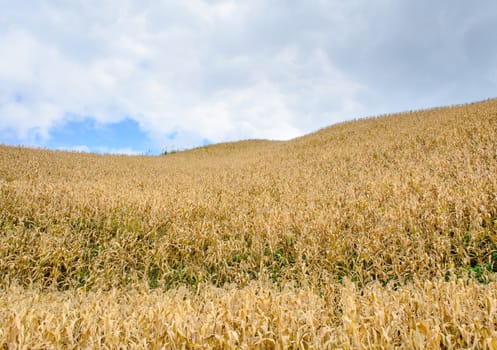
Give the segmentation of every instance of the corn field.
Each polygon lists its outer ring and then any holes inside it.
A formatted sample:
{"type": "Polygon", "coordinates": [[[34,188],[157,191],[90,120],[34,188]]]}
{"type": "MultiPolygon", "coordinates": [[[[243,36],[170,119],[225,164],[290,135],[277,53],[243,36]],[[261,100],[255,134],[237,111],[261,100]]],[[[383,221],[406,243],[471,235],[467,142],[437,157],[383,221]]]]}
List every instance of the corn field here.
{"type": "Polygon", "coordinates": [[[339,124],[290,141],[247,141],[214,145],[162,156],[113,156],[0,146],[0,347],[7,349],[75,349],[84,348],[203,349],[236,348],[240,349],[465,348],[497,349],[497,99],[477,103],[383,116],[339,124]]]}

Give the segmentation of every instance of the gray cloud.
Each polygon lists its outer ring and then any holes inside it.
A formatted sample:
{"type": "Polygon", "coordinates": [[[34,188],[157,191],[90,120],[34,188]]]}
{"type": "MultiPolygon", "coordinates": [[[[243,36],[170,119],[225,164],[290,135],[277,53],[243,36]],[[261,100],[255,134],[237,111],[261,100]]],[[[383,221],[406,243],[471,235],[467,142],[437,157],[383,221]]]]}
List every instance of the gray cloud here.
{"type": "Polygon", "coordinates": [[[162,1],[109,0],[98,2],[85,1],[59,2],[5,2],[0,13],[0,130],[14,130],[20,138],[35,140],[50,138],[50,129],[68,120],[91,116],[101,122],[114,122],[131,117],[161,146],[167,145],[169,133],[178,131],[177,147],[199,144],[206,138],[216,142],[246,138],[288,139],[348,118],[446,104],[466,102],[493,96],[497,90],[497,4],[491,0],[469,3],[465,1],[412,2],[387,0],[369,1],[246,1],[222,0],[162,1]]]}
{"type": "Polygon", "coordinates": [[[364,30],[354,33],[349,44],[342,46],[333,57],[339,68],[349,72],[352,78],[376,89],[388,105],[386,98],[390,98],[392,105],[421,107],[424,103],[432,104],[464,102],[493,96],[496,84],[495,73],[496,66],[497,30],[497,3],[488,1],[470,4],[464,1],[443,1],[434,3],[429,1],[391,3],[388,16],[365,16],[363,22],[367,23],[364,30]]]}

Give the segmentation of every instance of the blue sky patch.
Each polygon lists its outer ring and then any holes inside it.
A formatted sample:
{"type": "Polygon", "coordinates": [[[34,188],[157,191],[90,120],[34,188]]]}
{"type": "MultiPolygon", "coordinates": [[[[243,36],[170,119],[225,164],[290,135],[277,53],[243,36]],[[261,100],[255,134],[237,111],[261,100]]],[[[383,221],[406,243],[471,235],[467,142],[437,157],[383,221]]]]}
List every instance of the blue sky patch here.
{"type": "Polygon", "coordinates": [[[176,138],[178,135],[178,131],[175,131],[168,133],[166,136],[168,140],[172,140],[176,139],[176,138]]]}
{"type": "Polygon", "coordinates": [[[53,128],[50,132],[50,140],[46,143],[46,147],[53,149],[85,150],[100,153],[130,153],[153,154],[158,153],[146,133],[141,130],[139,124],[130,118],[117,123],[110,123],[106,124],[98,123],[92,118],[88,118],[81,121],[71,121],[66,123],[59,127],[53,128]]]}

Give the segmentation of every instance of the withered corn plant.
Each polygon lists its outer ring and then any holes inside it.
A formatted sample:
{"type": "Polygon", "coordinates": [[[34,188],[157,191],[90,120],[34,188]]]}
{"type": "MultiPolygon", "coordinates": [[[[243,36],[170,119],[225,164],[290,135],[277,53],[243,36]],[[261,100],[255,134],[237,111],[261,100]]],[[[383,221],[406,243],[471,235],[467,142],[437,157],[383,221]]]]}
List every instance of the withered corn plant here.
{"type": "Polygon", "coordinates": [[[288,142],[248,141],[215,145],[157,157],[95,155],[0,146],[0,348],[133,348],[154,349],[169,348],[312,349],[335,348],[470,348],[497,349],[497,138],[497,99],[479,103],[371,118],[339,124],[288,142]]]}

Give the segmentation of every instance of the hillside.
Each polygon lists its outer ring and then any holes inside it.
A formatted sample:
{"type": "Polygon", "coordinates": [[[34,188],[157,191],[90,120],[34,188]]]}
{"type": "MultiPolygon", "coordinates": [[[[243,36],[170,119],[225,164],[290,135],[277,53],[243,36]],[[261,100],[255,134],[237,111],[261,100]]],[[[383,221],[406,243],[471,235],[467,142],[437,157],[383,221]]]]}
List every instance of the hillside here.
{"type": "Polygon", "coordinates": [[[61,152],[0,146],[0,347],[55,348],[101,347],[170,348],[290,348],[473,347],[497,349],[497,114],[497,99],[478,103],[391,115],[342,123],[287,142],[253,141],[221,144],[162,156],[119,156],[61,152]]]}

